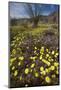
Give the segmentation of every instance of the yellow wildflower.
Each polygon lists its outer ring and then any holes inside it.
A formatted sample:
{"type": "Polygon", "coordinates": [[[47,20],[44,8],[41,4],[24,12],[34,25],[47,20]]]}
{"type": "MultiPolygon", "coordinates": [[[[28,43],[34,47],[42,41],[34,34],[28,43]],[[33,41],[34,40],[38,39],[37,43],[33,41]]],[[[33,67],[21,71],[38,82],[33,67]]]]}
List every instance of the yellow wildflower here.
{"type": "Polygon", "coordinates": [[[12,69],[13,71],[15,68],[15,66],[13,66],[12,69]]]}
{"type": "Polygon", "coordinates": [[[53,73],[52,78],[55,78],[57,76],[54,74],[53,73]]]}
{"type": "Polygon", "coordinates": [[[49,76],[46,76],[45,79],[46,82],[49,83],[51,82],[51,80],[49,76]]]}
{"type": "Polygon", "coordinates": [[[50,71],[46,68],[45,70],[47,74],[49,72],[50,71]]]}
{"type": "Polygon", "coordinates": [[[30,57],[30,59],[34,60],[38,57],[35,56],[34,57],[30,57]]]}
{"type": "Polygon", "coordinates": [[[25,74],[28,74],[29,73],[29,69],[27,67],[25,70],[25,74]]]}
{"type": "Polygon", "coordinates": [[[10,61],[12,63],[16,60],[16,56],[15,58],[11,58],[10,61]]]}
{"type": "Polygon", "coordinates": [[[46,75],[46,73],[47,72],[44,71],[40,72],[42,75],[46,75]]]}
{"type": "Polygon", "coordinates": [[[49,54],[46,54],[46,57],[49,57],[49,54]]]}
{"type": "Polygon", "coordinates": [[[10,66],[12,66],[12,63],[10,63],[10,66]]]}
{"type": "Polygon", "coordinates": [[[37,49],[37,47],[34,48],[37,49]]]}
{"type": "Polygon", "coordinates": [[[18,41],[19,40],[18,36],[16,40],[18,41]]]}
{"type": "Polygon", "coordinates": [[[36,77],[40,76],[39,75],[36,71],[35,76],[36,77]]]}
{"type": "Polygon", "coordinates": [[[53,70],[56,68],[53,66],[50,67],[52,71],[53,70]]]}
{"type": "Polygon", "coordinates": [[[50,50],[48,53],[50,54],[50,50]]]}
{"type": "Polygon", "coordinates": [[[57,66],[59,65],[58,62],[54,62],[54,66],[58,67],[57,66]]]}
{"type": "Polygon", "coordinates": [[[42,47],[40,48],[44,50],[44,47],[42,47]]]}
{"type": "Polygon", "coordinates": [[[41,47],[40,52],[40,54],[43,54],[44,51],[44,47],[41,47]]]}
{"type": "Polygon", "coordinates": [[[49,57],[48,60],[49,61],[51,62],[51,59],[49,57]]]}
{"type": "Polygon", "coordinates": [[[40,61],[42,59],[42,55],[40,55],[40,61]]]}
{"type": "Polygon", "coordinates": [[[15,76],[17,76],[18,72],[19,71],[15,70],[14,75],[15,76]]]}
{"type": "Polygon", "coordinates": [[[54,61],[54,59],[51,59],[51,61],[54,61]]]}
{"type": "Polygon", "coordinates": [[[50,62],[46,61],[48,60],[42,59],[43,62],[49,66],[50,66],[50,62]]]}
{"type": "Polygon", "coordinates": [[[44,69],[44,67],[42,65],[40,68],[40,71],[43,71],[44,69]]]}
{"type": "Polygon", "coordinates": [[[57,76],[59,73],[59,71],[57,69],[56,72],[57,76]]]}
{"type": "Polygon", "coordinates": [[[33,59],[32,55],[30,58],[31,59],[33,59]]]}
{"type": "Polygon", "coordinates": [[[37,56],[33,57],[33,60],[37,59],[36,58],[36,57],[37,56]]]}
{"type": "Polygon", "coordinates": [[[31,68],[34,68],[35,64],[34,62],[31,66],[31,68]]]}
{"type": "Polygon", "coordinates": [[[20,55],[19,60],[24,60],[24,58],[25,57],[21,56],[20,55]]]}
{"type": "Polygon", "coordinates": [[[48,49],[46,49],[46,52],[48,52],[48,49]]]}
{"type": "Polygon", "coordinates": [[[20,76],[20,80],[22,80],[22,76],[20,76]]]}
{"type": "Polygon", "coordinates": [[[52,51],[52,55],[54,55],[54,53],[56,52],[52,51]]]}
{"type": "Polygon", "coordinates": [[[32,69],[29,71],[32,72],[32,69]]]}
{"type": "Polygon", "coordinates": [[[16,44],[12,43],[11,46],[14,46],[16,44]]]}
{"type": "Polygon", "coordinates": [[[56,58],[58,55],[58,53],[56,53],[55,56],[56,58]]]}
{"type": "Polygon", "coordinates": [[[58,56],[58,53],[54,54],[57,56],[58,56]]]}
{"type": "Polygon", "coordinates": [[[21,62],[18,62],[18,66],[22,65],[21,64],[21,62]]]}
{"type": "Polygon", "coordinates": [[[36,55],[36,50],[34,52],[36,55]]]}
{"type": "Polygon", "coordinates": [[[16,54],[16,50],[14,48],[12,51],[13,54],[16,54]]]}

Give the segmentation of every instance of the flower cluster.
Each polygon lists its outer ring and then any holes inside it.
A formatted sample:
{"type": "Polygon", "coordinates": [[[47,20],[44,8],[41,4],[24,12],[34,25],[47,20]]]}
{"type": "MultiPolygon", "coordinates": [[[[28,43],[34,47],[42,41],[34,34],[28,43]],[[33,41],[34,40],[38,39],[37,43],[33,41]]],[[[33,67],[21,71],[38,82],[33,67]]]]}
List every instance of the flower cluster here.
{"type": "Polygon", "coordinates": [[[57,48],[52,50],[53,49],[48,48],[44,46],[39,45],[39,46],[35,44],[34,43],[32,39],[32,37],[29,42],[28,44],[28,42],[25,38],[25,37],[23,34],[21,39],[20,34],[17,34],[19,35],[14,37],[12,43],[11,41],[10,54],[10,64],[9,62],[10,66],[10,78],[12,82],[12,84],[14,84],[16,86],[28,86],[43,85],[54,85],[58,84],[59,80],[59,59],[58,61],[59,57],[58,57],[59,55],[58,50],[57,48]]]}

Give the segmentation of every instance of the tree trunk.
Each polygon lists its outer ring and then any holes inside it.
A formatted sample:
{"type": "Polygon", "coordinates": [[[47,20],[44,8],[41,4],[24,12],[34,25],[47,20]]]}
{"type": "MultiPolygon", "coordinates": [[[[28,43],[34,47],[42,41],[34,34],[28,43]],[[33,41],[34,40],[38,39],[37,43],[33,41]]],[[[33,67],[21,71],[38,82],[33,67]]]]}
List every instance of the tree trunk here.
{"type": "Polygon", "coordinates": [[[38,26],[39,18],[40,17],[36,17],[34,18],[33,19],[33,23],[32,27],[34,27],[34,28],[38,26]]]}

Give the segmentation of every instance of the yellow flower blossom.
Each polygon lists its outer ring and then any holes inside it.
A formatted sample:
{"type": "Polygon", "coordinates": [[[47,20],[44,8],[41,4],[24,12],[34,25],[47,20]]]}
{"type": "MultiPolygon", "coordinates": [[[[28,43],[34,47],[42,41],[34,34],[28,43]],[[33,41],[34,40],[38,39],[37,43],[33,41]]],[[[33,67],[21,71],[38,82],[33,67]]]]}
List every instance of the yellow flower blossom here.
{"type": "Polygon", "coordinates": [[[16,54],[16,50],[14,48],[12,51],[13,54],[16,54]]]}
{"type": "Polygon", "coordinates": [[[48,60],[49,61],[51,62],[51,59],[49,57],[48,60]]]}
{"type": "Polygon", "coordinates": [[[44,51],[44,47],[41,47],[40,52],[40,54],[43,54],[44,51]]]}
{"type": "Polygon", "coordinates": [[[49,66],[50,66],[50,62],[44,59],[42,59],[42,63],[43,62],[49,66]]]}
{"type": "Polygon", "coordinates": [[[45,79],[46,82],[49,83],[51,82],[51,80],[49,76],[46,76],[45,79]]]}
{"type": "Polygon", "coordinates": [[[40,76],[39,75],[36,71],[35,76],[36,77],[40,76]]]}
{"type": "Polygon", "coordinates": [[[53,73],[52,78],[55,78],[57,76],[54,74],[53,73]]]}
{"type": "Polygon", "coordinates": [[[49,54],[46,54],[46,57],[49,57],[49,54]]]}
{"type": "Polygon", "coordinates": [[[46,49],[46,53],[47,52],[50,50],[46,49]]]}
{"type": "Polygon", "coordinates": [[[58,53],[56,53],[55,56],[56,58],[58,55],[58,53]]]}
{"type": "Polygon", "coordinates": [[[43,71],[44,69],[44,67],[42,65],[40,68],[40,71],[43,71]]]}
{"type": "Polygon", "coordinates": [[[46,73],[47,72],[44,71],[40,72],[42,75],[46,75],[46,73]]]}
{"type": "Polygon", "coordinates": [[[18,41],[19,40],[18,36],[16,40],[18,41]]]}
{"type": "Polygon", "coordinates": [[[10,63],[10,66],[12,66],[12,63],[10,63]]]}
{"type": "Polygon", "coordinates": [[[33,59],[32,55],[30,58],[31,59],[33,59]]]}
{"type": "Polygon", "coordinates": [[[20,76],[20,80],[22,80],[22,76],[20,76]]]}
{"type": "Polygon", "coordinates": [[[58,67],[57,66],[59,65],[58,62],[54,62],[54,66],[58,67]]]}
{"type": "Polygon", "coordinates": [[[16,44],[12,43],[11,46],[14,46],[16,44]]]}
{"type": "Polygon", "coordinates": [[[32,72],[32,69],[29,71],[32,72]]]}
{"type": "Polygon", "coordinates": [[[36,50],[33,52],[36,53],[36,50]]]}
{"type": "Polygon", "coordinates": [[[31,66],[31,68],[34,68],[35,64],[34,62],[31,66]]]}
{"type": "Polygon", "coordinates": [[[13,66],[12,69],[13,71],[15,68],[15,66],[13,66]]]}
{"type": "Polygon", "coordinates": [[[20,55],[19,60],[24,60],[24,58],[25,57],[21,56],[20,55]]]}
{"type": "Polygon", "coordinates": [[[36,58],[36,57],[37,56],[33,57],[33,60],[37,59],[36,58]]]}
{"type": "Polygon", "coordinates": [[[42,47],[40,48],[44,50],[44,47],[42,47]]]}
{"type": "Polygon", "coordinates": [[[22,65],[21,64],[21,62],[18,62],[18,66],[22,65]]]}
{"type": "Polygon", "coordinates": [[[15,58],[11,58],[10,61],[12,63],[16,60],[16,56],[15,58]]]}
{"type": "Polygon", "coordinates": [[[57,76],[59,73],[59,71],[57,69],[56,72],[57,76]]]}
{"type": "Polygon", "coordinates": [[[42,59],[42,55],[40,55],[40,61],[42,59]]]}
{"type": "Polygon", "coordinates": [[[29,73],[29,69],[27,67],[25,70],[25,74],[28,74],[29,73]]]}
{"type": "Polygon", "coordinates": [[[45,69],[46,73],[49,73],[49,69],[45,68],[47,69],[45,69]]]}
{"type": "Polygon", "coordinates": [[[32,57],[31,55],[30,59],[35,60],[37,57],[36,56],[32,57]]]}
{"type": "Polygon", "coordinates": [[[51,56],[49,56],[49,59],[51,59],[51,56]]]}
{"type": "Polygon", "coordinates": [[[53,66],[49,67],[52,69],[50,70],[55,70],[55,67],[53,66]]]}
{"type": "Polygon", "coordinates": [[[58,56],[58,53],[54,54],[57,56],[58,56]]]}
{"type": "Polygon", "coordinates": [[[52,51],[52,55],[54,55],[54,53],[56,52],[52,51]]]}
{"type": "Polygon", "coordinates": [[[15,76],[17,76],[18,72],[19,71],[15,70],[14,75],[15,76]]]}
{"type": "Polygon", "coordinates": [[[34,48],[37,49],[37,47],[34,48]]]}
{"type": "Polygon", "coordinates": [[[54,61],[54,59],[51,59],[51,61],[54,61]]]}
{"type": "Polygon", "coordinates": [[[48,53],[50,54],[50,50],[48,53]]]}

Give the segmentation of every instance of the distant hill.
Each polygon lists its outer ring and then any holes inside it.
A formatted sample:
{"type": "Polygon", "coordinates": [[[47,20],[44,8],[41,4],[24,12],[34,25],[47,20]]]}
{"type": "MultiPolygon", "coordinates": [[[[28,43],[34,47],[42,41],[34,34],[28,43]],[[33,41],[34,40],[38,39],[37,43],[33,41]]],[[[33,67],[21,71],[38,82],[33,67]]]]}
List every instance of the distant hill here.
{"type": "Polygon", "coordinates": [[[57,10],[56,12],[54,12],[48,16],[50,17],[48,18],[51,23],[58,23],[59,14],[57,10]]]}
{"type": "MultiPolygon", "coordinates": [[[[58,23],[58,19],[59,15],[58,11],[56,11],[47,16],[42,16],[44,15],[38,16],[40,17],[39,22],[46,23],[58,23]]],[[[15,19],[17,18],[14,18],[10,19],[10,21],[11,25],[16,24],[26,23],[30,22],[31,23],[32,22],[30,18],[23,18],[15,19]]]]}
{"type": "Polygon", "coordinates": [[[49,23],[47,22],[52,23],[58,23],[58,21],[59,13],[57,11],[52,13],[48,16],[40,16],[40,21],[44,22],[45,23],[49,23]]]}

